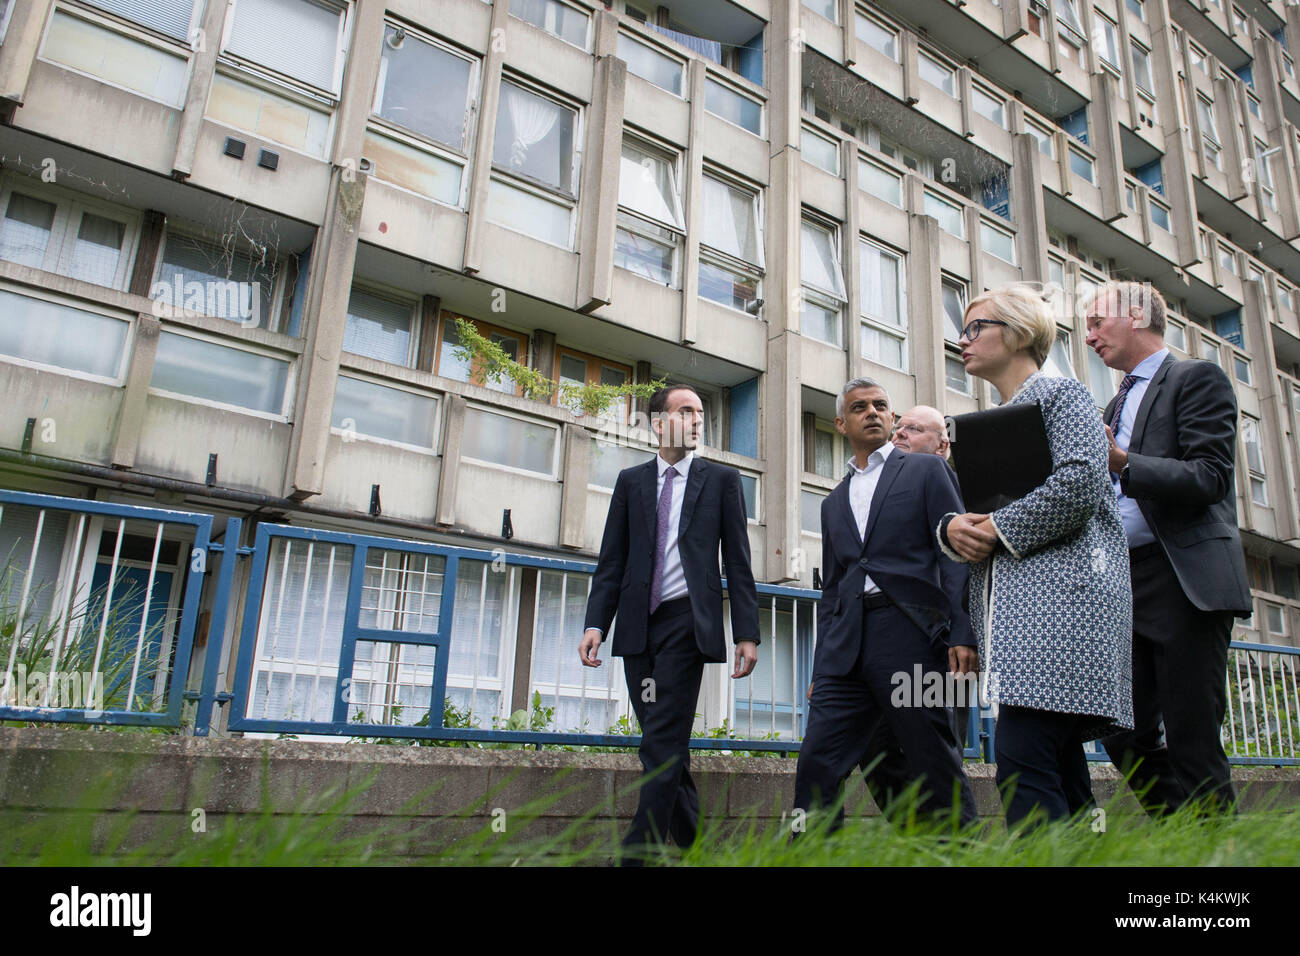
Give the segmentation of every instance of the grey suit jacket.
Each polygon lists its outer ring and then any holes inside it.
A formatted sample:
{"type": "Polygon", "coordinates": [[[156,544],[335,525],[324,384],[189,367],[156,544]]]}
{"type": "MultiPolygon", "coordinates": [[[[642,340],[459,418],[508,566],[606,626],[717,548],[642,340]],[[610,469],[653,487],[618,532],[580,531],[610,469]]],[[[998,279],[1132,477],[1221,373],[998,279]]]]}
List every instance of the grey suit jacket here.
{"type": "MultiPolygon", "coordinates": [[[[1155,372],[1139,406],[1130,443],[1127,475],[1120,485],[1126,495],[1135,501],[1171,563],[1187,598],[1203,611],[1231,610],[1241,617],[1250,615],[1252,606],[1237,521],[1234,474],[1238,411],[1233,389],[1223,370],[1204,360],[1177,360],[1170,354],[1155,372]]],[[[1105,412],[1108,421],[1114,405],[1113,400],[1105,412]]]]}

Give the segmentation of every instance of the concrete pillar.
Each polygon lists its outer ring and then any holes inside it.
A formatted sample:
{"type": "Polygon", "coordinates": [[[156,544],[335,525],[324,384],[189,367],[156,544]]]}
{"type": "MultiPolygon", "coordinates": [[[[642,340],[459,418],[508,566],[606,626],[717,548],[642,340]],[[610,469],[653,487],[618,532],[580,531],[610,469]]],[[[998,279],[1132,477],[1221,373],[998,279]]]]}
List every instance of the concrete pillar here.
{"type": "Polygon", "coordinates": [[[520,566],[519,608],[517,625],[510,712],[522,710],[530,711],[530,681],[536,601],[539,573],[537,568],[520,566]]]}
{"type": "Polygon", "coordinates": [[[800,177],[801,156],[799,150],[801,45],[792,41],[798,34],[801,0],[773,0],[768,49],[789,51],[789,56],[771,56],[769,111],[771,148],[767,209],[765,298],[768,327],[767,369],[760,381],[760,454],[765,460],[763,500],[767,577],[769,582],[794,580],[790,560],[800,543],[799,493],[802,479],[802,461],[789,450],[799,446],[801,425],[801,339],[799,335],[801,218],[800,177]]]}
{"type": "Polygon", "coordinates": [[[1113,222],[1126,214],[1123,199],[1124,172],[1117,109],[1118,93],[1114,78],[1105,72],[1098,72],[1091,77],[1092,100],[1088,108],[1090,123],[1090,144],[1096,155],[1096,167],[1102,200],[1101,207],[1102,219],[1106,222],[1113,222]]]}
{"type": "Polygon", "coordinates": [[[1001,5],[1003,35],[1008,44],[1028,34],[1028,23],[1027,0],[1002,0],[1001,5]]]}
{"type": "Polygon", "coordinates": [[[857,9],[856,0],[838,0],[837,4],[839,20],[841,26],[843,49],[843,65],[849,69],[857,63],[856,13],[857,9]]]}
{"type": "Polygon", "coordinates": [[[918,58],[918,40],[916,34],[910,30],[903,30],[901,34],[901,63],[903,71],[903,96],[905,104],[909,106],[915,105],[919,99],[920,84],[918,58]]]}
{"type": "Polygon", "coordinates": [[[1244,174],[1248,160],[1248,155],[1242,141],[1240,95],[1237,84],[1225,78],[1220,74],[1214,83],[1216,120],[1220,127],[1223,165],[1227,180],[1228,198],[1234,203],[1250,195],[1250,187],[1244,174]]]}
{"type": "Polygon", "coordinates": [[[128,287],[131,294],[149,298],[158,254],[161,244],[166,220],[163,214],[155,210],[146,210],[143,216],[139,243],[128,287]]]}
{"type": "Polygon", "coordinates": [[[456,523],[456,500],[458,481],[461,464],[460,460],[466,413],[466,401],[461,395],[447,392],[444,413],[445,426],[439,474],[440,478],[436,501],[436,524],[449,526],[456,523]]]}
{"type": "Polygon", "coordinates": [[[1271,307],[1265,284],[1258,280],[1247,280],[1242,282],[1243,296],[1242,321],[1260,400],[1261,420],[1261,450],[1266,460],[1267,475],[1278,477],[1272,483],[1274,488],[1269,500],[1273,501],[1277,538],[1290,540],[1300,536],[1300,523],[1294,491],[1296,487],[1289,449],[1288,430],[1290,397],[1288,390],[1280,388],[1276,372],[1277,364],[1271,333],[1271,307]]]}
{"type": "Polygon", "coordinates": [[[966,138],[973,138],[975,131],[972,89],[973,89],[972,71],[969,67],[961,66],[957,72],[957,84],[960,118],[962,135],[966,138]]]}
{"type": "Polygon", "coordinates": [[[701,139],[704,117],[706,71],[702,60],[692,60],[689,65],[687,82],[690,101],[689,112],[688,143],[685,152],[685,167],[683,197],[686,232],[683,255],[680,340],[682,344],[694,344],[698,333],[698,280],[700,237],[703,220],[703,148],[701,139]]]}
{"type": "Polygon", "coordinates": [[[558,360],[557,355],[557,340],[555,334],[544,329],[535,329],[531,335],[532,368],[551,378],[556,378],[558,360]]]}
{"type": "Polygon", "coordinates": [[[201,24],[203,43],[198,44],[191,57],[191,75],[180,117],[172,172],[178,178],[188,177],[192,172],[201,127],[214,78],[228,4],[215,2],[209,2],[201,24]]]}
{"type": "Polygon", "coordinates": [[[585,542],[585,529],[588,493],[587,489],[594,442],[591,434],[582,425],[566,424],[563,429],[564,441],[559,544],[564,548],[581,549],[585,542]]]}
{"type": "Polygon", "coordinates": [[[579,215],[579,264],[576,295],[576,309],[584,312],[612,302],[613,260],[617,215],[627,70],[625,62],[611,55],[595,59],[593,97],[588,113],[580,186],[579,215]]]}
{"type": "Polygon", "coordinates": [[[15,108],[22,105],[38,48],[53,4],[52,0],[25,0],[16,3],[11,0],[12,10],[4,41],[0,48],[0,107],[7,123],[15,108]]]}
{"type": "Polygon", "coordinates": [[[129,364],[112,442],[111,463],[114,467],[133,468],[142,430],[148,389],[151,379],[157,352],[161,324],[158,318],[148,313],[139,313],[136,318],[136,333],[133,340],[129,364]]]}
{"type": "Polygon", "coordinates": [[[914,213],[909,215],[909,252],[906,263],[909,315],[918,317],[916,321],[909,321],[909,350],[916,383],[917,402],[943,407],[944,381],[944,324],[942,320],[941,269],[939,258],[941,235],[937,220],[929,216],[914,213]]]}
{"type": "Polygon", "coordinates": [[[434,369],[438,346],[437,332],[440,307],[440,297],[425,294],[421,299],[419,327],[419,343],[416,367],[421,371],[430,372],[434,369]]]}
{"type": "Polygon", "coordinates": [[[1180,128],[1172,130],[1166,128],[1167,151],[1163,159],[1163,178],[1166,199],[1171,205],[1171,224],[1176,242],[1177,262],[1180,267],[1186,268],[1200,262],[1200,251],[1198,239],[1198,221],[1193,179],[1200,144],[1199,133],[1194,130],[1185,132],[1180,128]]]}
{"type": "Polygon", "coordinates": [[[984,287],[982,252],[981,217],[978,209],[970,205],[962,206],[962,213],[967,240],[967,249],[970,289],[970,299],[980,293],[984,287]]]}
{"type": "Polygon", "coordinates": [[[337,132],[334,142],[333,163],[345,166],[350,163],[353,170],[360,168],[367,118],[372,111],[376,85],[382,57],[384,30],[384,5],[380,3],[361,3],[355,6],[356,15],[349,44],[340,100],[337,112],[337,132]]]}
{"type": "Polygon", "coordinates": [[[304,346],[297,375],[297,391],[293,411],[294,425],[285,480],[285,496],[300,500],[322,492],[330,426],[358,236],[358,227],[368,176],[359,170],[355,175],[338,166],[333,167],[325,218],[313,245],[303,323],[304,346]]]}
{"type": "Polygon", "coordinates": [[[1016,247],[1017,259],[1026,278],[1042,281],[1047,280],[1047,241],[1041,167],[1044,159],[1033,136],[1026,133],[1019,133],[1012,136],[1012,162],[1009,172],[1013,218],[1017,224],[1016,247]]]}
{"type": "Polygon", "coordinates": [[[492,38],[505,36],[508,28],[508,3],[494,3],[492,7],[486,53],[483,63],[483,86],[473,152],[476,161],[471,164],[471,178],[468,195],[466,236],[462,267],[465,273],[475,273],[481,269],[484,254],[483,235],[494,148],[495,126],[498,107],[505,44],[497,42],[492,38]]]}
{"type": "Polygon", "coordinates": [[[846,333],[845,338],[846,360],[845,364],[846,380],[856,377],[863,362],[861,355],[862,324],[860,320],[862,300],[859,237],[861,232],[858,177],[858,146],[856,140],[848,139],[840,142],[840,158],[845,190],[845,217],[841,233],[841,243],[846,297],[845,310],[846,333]]]}

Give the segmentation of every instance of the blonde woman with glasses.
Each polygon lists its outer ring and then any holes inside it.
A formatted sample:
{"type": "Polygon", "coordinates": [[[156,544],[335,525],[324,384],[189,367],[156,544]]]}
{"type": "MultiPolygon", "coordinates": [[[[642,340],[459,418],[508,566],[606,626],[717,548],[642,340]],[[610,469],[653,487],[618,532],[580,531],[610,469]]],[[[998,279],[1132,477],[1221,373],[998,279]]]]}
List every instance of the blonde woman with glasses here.
{"type": "Polygon", "coordinates": [[[1009,826],[1035,815],[1052,820],[1066,819],[1094,805],[1083,743],[1132,725],[1131,656],[1131,593],[1126,539],[1107,469],[1107,445],[1102,422],[1089,390],[1079,382],[1041,371],[1056,336],[1056,324],[1040,289],[1017,285],[986,292],[969,303],[959,344],[967,371],[993,385],[1008,404],[1039,404],[1053,461],[1050,476],[1032,491],[991,514],[946,515],[937,532],[948,556],[971,564],[969,596],[972,631],[979,635],[989,697],[998,706],[995,745],[998,781],[1009,826]]]}

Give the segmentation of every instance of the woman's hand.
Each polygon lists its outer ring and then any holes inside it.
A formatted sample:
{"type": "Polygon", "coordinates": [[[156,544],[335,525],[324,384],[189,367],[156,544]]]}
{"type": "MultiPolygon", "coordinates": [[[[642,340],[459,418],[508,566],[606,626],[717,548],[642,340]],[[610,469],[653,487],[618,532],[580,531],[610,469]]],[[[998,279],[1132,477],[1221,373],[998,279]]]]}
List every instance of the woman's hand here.
{"type": "Polygon", "coordinates": [[[947,537],[954,551],[970,562],[979,562],[988,558],[992,553],[998,541],[997,535],[987,514],[967,513],[953,517],[946,529],[947,537]]]}

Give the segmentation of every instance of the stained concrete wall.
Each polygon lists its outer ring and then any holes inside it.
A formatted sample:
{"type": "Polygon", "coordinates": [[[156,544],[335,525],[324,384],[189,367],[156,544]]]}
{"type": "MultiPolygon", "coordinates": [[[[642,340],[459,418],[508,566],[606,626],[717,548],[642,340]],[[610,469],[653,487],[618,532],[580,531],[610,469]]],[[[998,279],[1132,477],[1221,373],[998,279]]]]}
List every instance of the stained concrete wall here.
{"type": "MultiPolygon", "coordinates": [[[[635,810],[640,767],[636,755],[524,750],[497,750],[171,736],[86,730],[0,728],[0,812],[29,822],[63,815],[71,839],[98,852],[109,844],[120,851],[149,843],[164,854],[197,837],[192,828],[196,809],[203,810],[208,833],[215,833],[230,819],[261,814],[340,813],[340,797],[356,790],[339,830],[342,836],[370,833],[382,827],[401,835],[391,853],[398,857],[426,853],[488,827],[501,810],[509,833],[539,839],[560,833],[587,817],[610,824],[583,832],[614,847],[635,810]],[[124,811],[134,814],[123,835],[124,811]]],[[[692,767],[707,818],[734,822],[753,817],[761,827],[778,820],[791,807],[796,759],[693,754],[692,767]]],[[[1235,768],[1234,777],[1245,811],[1267,805],[1300,806],[1300,768],[1235,768]]],[[[967,765],[981,816],[995,821],[1001,813],[991,765],[967,765]]],[[[856,773],[847,800],[853,818],[879,815],[856,773]]],[[[1113,796],[1120,780],[1108,765],[1093,768],[1094,793],[1103,806],[1113,796]]],[[[1128,796],[1110,809],[1136,812],[1136,804],[1128,796]]]]}

